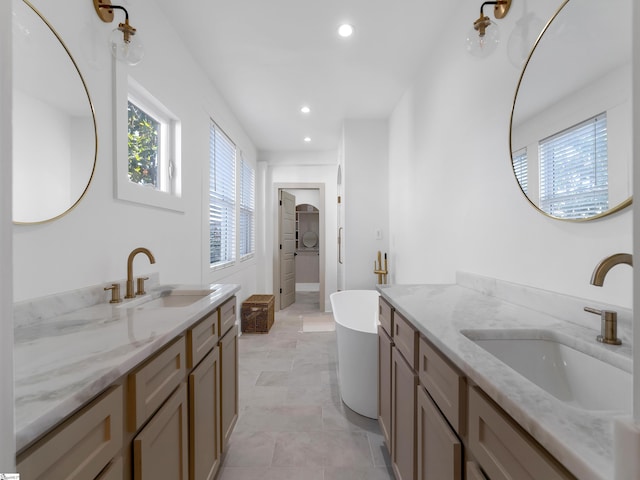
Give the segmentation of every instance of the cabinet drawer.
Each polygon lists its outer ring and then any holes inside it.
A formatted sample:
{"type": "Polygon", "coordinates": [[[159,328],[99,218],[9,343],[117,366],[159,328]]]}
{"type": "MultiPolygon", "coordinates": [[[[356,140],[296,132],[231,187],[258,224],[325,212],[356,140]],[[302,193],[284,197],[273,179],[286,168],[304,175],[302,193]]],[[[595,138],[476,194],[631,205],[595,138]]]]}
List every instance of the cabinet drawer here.
{"type": "Polygon", "coordinates": [[[418,346],[418,333],[410,323],[396,311],[394,311],[393,320],[393,339],[395,345],[410,365],[412,369],[417,370],[417,363],[419,349],[418,346]]]}
{"type": "Polygon", "coordinates": [[[122,447],[123,431],[123,398],[122,387],[113,387],[72,417],[23,454],[19,455],[17,462],[17,469],[22,480],[46,479],[51,480],[63,479],[68,480],[94,478],[102,471],[122,447]]]}
{"type": "Polygon", "coordinates": [[[387,335],[391,336],[393,335],[392,322],[392,306],[380,296],[379,301],[379,322],[385,331],[387,335]]]}
{"type": "Polygon", "coordinates": [[[217,311],[214,311],[207,316],[194,326],[187,331],[187,368],[191,369],[197,365],[217,344],[219,337],[217,311]]]}
{"type": "Polygon", "coordinates": [[[185,337],[181,337],[128,376],[129,392],[129,412],[128,427],[130,431],[136,431],[162,404],[182,381],[186,375],[185,358],[185,337]]]}
{"type": "Polygon", "coordinates": [[[466,428],[466,379],[424,338],[420,336],[419,343],[419,364],[418,373],[421,382],[449,422],[459,435],[464,435],[466,428]]]}
{"type": "Polygon", "coordinates": [[[531,437],[476,387],[472,387],[469,393],[469,436],[470,448],[478,462],[489,478],[493,480],[562,480],[575,478],[552,457],[531,437]]]}
{"type": "Polygon", "coordinates": [[[220,324],[219,333],[221,337],[235,324],[236,320],[236,297],[234,296],[219,307],[219,314],[220,324]]]}

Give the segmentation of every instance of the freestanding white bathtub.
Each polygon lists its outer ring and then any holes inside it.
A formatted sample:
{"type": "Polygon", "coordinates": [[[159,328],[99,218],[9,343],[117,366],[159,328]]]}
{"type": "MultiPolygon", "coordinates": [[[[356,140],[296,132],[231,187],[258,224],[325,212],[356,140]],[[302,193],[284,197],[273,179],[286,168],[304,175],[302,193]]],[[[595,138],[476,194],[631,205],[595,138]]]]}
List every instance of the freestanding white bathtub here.
{"type": "Polygon", "coordinates": [[[330,298],[336,326],[338,353],[338,379],[343,402],[352,410],[364,416],[371,418],[377,418],[378,407],[377,388],[378,364],[378,338],[377,334],[378,316],[378,304],[379,292],[372,290],[348,290],[331,294],[330,298]]]}

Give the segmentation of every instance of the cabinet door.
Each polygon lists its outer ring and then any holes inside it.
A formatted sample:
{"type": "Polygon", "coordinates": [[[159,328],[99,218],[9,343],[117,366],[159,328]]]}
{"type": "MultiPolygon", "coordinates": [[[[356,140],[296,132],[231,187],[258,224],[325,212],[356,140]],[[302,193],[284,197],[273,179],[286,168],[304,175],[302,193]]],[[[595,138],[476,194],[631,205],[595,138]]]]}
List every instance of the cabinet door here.
{"type": "Polygon", "coordinates": [[[397,480],[414,480],[416,472],[416,424],[415,420],[416,404],[416,388],[418,384],[418,376],[395,346],[392,352],[392,420],[391,433],[392,443],[391,454],[392,466],[397,480]]]}
{"type": "Polygon", "coordinates": [[[461,442],[426,391],[422,386],[417,386],[417,476],[418,480],[462,480],[462,447],[461,442]]]}
{"type": "Polygon", "coordinates": [[[123,395],[121,387],[113,387],[25,452],[17,457],[17,470],[22,480],[70,480],[93,479],[103,470],[122,447],[123,427],[123,395]]]}
{"type": "Polygon", "coordinates": [[[379,363],[378,368],[378,421],[388,449],[391,450],[391,401],[392,397],[391,390],[391,368],[392,364],[391,360],[393,344],[391,339],[380,324],[378,327],[378,359],[379,363]]]}
{"type": "Polygon", "coordinates": [[[122,457],[118,457],[118,458],[111,462],[108,467],[105,468],[95,480],[122,480],[123,476],[123,462],[122,457]]]}
{"type": "Polygon", "coordinates": [[[188,480],[188,455],[187,388],[183,382],[133,440],[134,480],[154,480],[161,479],[188,480]]]}
{"type": "Polygon", "coordinates": [[[189,468],[191,480],[212,480],[218,470],[221,456],[220,435],[220,390],[219,352],[217,347],[209,353],[189,376],[189,468]]]}
{"type": "Polygon", "coordinates": [[[575,478],[518,425],[486,396],[478,387],[472,387],[469,392],[469,446],[475,458],[489,478],[493,480],[566,480],[575,478]]]}
{"type": "Polygon", "coordinates": [[[466,480],[486,480],[486,478],[479,467],[477,463],[470,461],[466,462],[466,480]]]}
{"type": "Polygon", "coordinates": [[[238,339],[238,333],[237,328],[235,325],[222,339],[219,343],[220,351],[221,393],[221,442],[222,452],[226,451],[229,439],[238,417],[238,339]]]}

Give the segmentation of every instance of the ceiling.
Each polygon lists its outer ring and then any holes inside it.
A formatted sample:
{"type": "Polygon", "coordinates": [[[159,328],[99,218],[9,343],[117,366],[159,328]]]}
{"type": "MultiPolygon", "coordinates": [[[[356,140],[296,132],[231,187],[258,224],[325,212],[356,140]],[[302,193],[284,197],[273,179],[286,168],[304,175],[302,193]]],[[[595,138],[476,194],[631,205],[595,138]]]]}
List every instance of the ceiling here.
{"type": "Polygon", "coordinates": [[[337,149],[343,119],[387,118],[423,62],[438,33],[437,25],[444,25],[443,16],[452,9],[452,2],[437,2],[431,0],[326,0],[321,2],[305,0],[192,0],[185,2],[156,0],[161,9],[172,22],[190,51],[225,99],[259,150],[275,152],[337,149]],[[345,22],[356,27],[353,36],[347,39],[337,36],[338,25],[345,22]],[[310,114],[301,114],[300,107],[307,104],[311,109],[310,114]]]}

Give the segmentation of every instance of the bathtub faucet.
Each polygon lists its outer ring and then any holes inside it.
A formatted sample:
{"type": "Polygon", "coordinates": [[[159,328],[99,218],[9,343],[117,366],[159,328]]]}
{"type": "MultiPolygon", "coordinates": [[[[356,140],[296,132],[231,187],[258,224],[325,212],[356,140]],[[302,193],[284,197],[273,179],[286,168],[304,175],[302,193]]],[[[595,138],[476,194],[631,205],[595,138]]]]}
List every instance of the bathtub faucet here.
{"type": "Polygon", "coordinates": [[[378,284],[386,284],[387,282],[388,267],[387,260],[387,253],[384,253],[384,269],[382,262],[381,253],[379,250],[377,253],[377,266],[374,260],[374,272],[372,272],[378,276],[378,284]]]}

